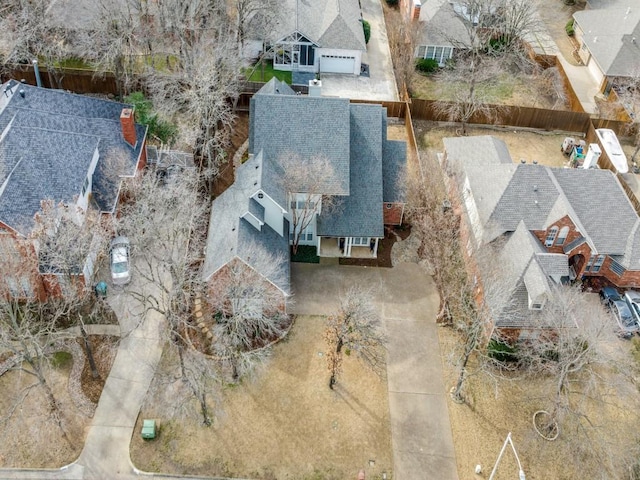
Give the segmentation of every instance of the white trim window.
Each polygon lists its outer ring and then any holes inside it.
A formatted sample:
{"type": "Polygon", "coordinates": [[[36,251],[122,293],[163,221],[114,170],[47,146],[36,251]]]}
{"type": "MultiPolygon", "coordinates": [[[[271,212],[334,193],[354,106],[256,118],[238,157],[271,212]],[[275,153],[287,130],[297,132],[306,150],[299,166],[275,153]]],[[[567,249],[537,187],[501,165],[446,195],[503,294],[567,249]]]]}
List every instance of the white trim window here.
{"type": "Polygon", "coordinates": [[[427,59],[433,59],[437,61],[440,66],[444,66],[447,60],[451,59],[453,56],[453,47],[447,46],[432,46],[420,45],[418,49],[417,57],[427,59]]]}
{"type": "Polygon", "coordinates": [[[352,245],[357,246],[369,246],[369,242],[370,238],[368,237],[353,237],[352,240],[352,245]]]}
{"type": "Polygon", "coordinates": [[[569,230],[569,226],[564,226],[560,231],[556,239],[555,245],[560,245],[560,246],[564,244],[568,235],[569,230]]]}
{"type": "Polygon", "coordinates": [[[545,241],[545,245],[546,247],[550,247],[554,245],[555,240],[559,230],[557,226],[553,226],[548,232],[545,241]]]}

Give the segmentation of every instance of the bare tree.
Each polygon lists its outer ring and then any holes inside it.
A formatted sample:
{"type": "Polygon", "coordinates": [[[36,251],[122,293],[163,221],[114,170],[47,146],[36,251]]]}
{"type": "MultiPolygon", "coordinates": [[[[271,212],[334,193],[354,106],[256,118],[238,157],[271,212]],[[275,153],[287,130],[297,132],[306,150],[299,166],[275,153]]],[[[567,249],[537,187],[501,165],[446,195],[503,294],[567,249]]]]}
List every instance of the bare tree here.
{"type": "Polygon", "coordinates": [[[558,286],[552,289],[550,297],[541,312],[531,312],[531,322],[538,327],[537,334],[531,339],[518,344],[517,353],[521,367],[529,374],[536,376],[543,375],[551,378],[553,386],[550,399],[551,409],[536,418],[536,427],[543,437],[554,439],[558,434],[567,414],[585,417],[589,415],[580,399],[585,397],[594,398],[602,381],[601,368],[613,366],[610,358],[603,346],[606,340],[611,340],[613,336],[610,319],[602,307],[592,305],[578,287],[558,286]]]}
{"type": "Polygon", "coordinates": [[[30,62],[35,59],[39,59],[47,68],[51,84],[56,88],[62,88],[63,73],[59,70],[59,63],[70,55],[69,43],[73,34],[64,25],[56,25],[48,21],[47,15],[48,3],[44,1],[12,0],[6,3],[4,9],[7,15],[0,15],[0,29],[4,32],[3,36],[12,37],[11,50],[7,57],[7,61],[19,63],[30,62]]]}
{"type": "Polygon", "coordinates": [[[627,127],[628,132],[633,136],[635,147],[631,160],[632,164],[637,167],[636,159],[640,148],[640,70],[633,73],[630,77],[622,78],[618,78],[614,84],[614,88],[619,100],[619,104],[617,106],[623,109],[631,120],[627,127]]]}
{"type": "Polygon", "coordinates": [[[442,71],[437,77],[441,92],[437,93],[440,98],[450,97],[450,101],[437,102],[436,109],[450,121],[460,122],[462,126],[462,134],[466,136],[466,126],[474,116],[481,115],[490,120],[494,119],[500,114],[491,103],[496,103],[487,89],[480,87],[483,83],[494,79],[508,69],[529,70],[533,67],[524,50],[525,36],[533,34],[538,31],[540,22],[534,6],[528,2],[521,0],[464,0],[456,3],[453,14],[461,17],[465,33],[462,37],[453,37],[447,32],[441,32],[456,49],[456,57],[454,63],[442,71]],[[450,89],[452,84],[456,87],[452,94],[446,95],[444,89],[450,89]]]}
{"type": "Polygon", "coordinates": [[[412,78],[415,70],[415,49],[417,45],[419,33],[424,26],[420,22],[406,21],[403,17],[401,12],[389,9],[385,16],[388,38],[389,48],[390,48],[396,81],[401,97],[407,92],[411,91],[412,78]]]}
{"type": "Polygon", "coordinates": [[[328,347],[327,356],[327,363],[330,374],[329,388],[333,389],[342,370],[343,355],[347,353],[349,355],[354,354],[377,373],[383,373],[384,363],[384,338],[380,331],[380,318],[374,304],[374,296],[372,290],[365,290],[359,287],[351,287],[342,297],[338,311],[328,317],[324,335],[328,347]]]}
{"type": "Polygon", "coordinates": [[[335,195],[327,195],[327,179],[336,179],[336,172],[332,164],[327,157],[319,155],[308,158],[303,158],[296,154],[290,153],[281,156],[277,161],[280,168],[280,180],[283,188],[286,193],[289,204],[289,219],[292,249],[293,253],[297,253],[300,242],[309,226],[315,221],[317,215],[322,211],[333,211],[340,207],[340,197],[335,195]]]}
{"type": "Polygon", "coordinates": [[[233,41],[229,39],[229,31],[221,31],[210,39],[204,39],[192,46],[188,56],[184,57],[179,67],[170,72],[155,72],[147,78],[147,84],[156,109],[167,118],[173,118],[180,128],[180,139],[184,144],[193,145],[198,163],[208,182],[211,192],[213,178],[217,175],[221,164],[225,161],[224,147],[228,144],[230,131],[235,121],[233,102],[239,96],[240,83],[239,76],[241,64],[233,41]]]}
{"type": "Polygon", "coordinates": [[[140,302],[145,309],[152,309],[162,314],[167,320],[167,334],[170,348],[174,351],[178,363],[177,370],[186,390],[198,400],[204,424],[211,425],[211,417],[206,391],[211,384],[199,381],[210,375],[216,378],[215,372],[194,352],[191,337],[195,327],[191,321],[191,307],[196,294],[203,290],[197,267],[200,260],[206,228],[207,201],[199,192],[199,176],[195,169],[187,169],[162,178],[151,171],[138,180],[129,184],[127,195],[133,200],[123,206],[118,231],[128,236],[132,244],[133,276],[138,278],[126,291],[134,300],[140,302]]]}
{"type": "Polygon", "coordinates": [[[231,377],[235,382],[252,367],[253,362],[262,358],[261,349],[284,334],[292,321],[285,313],[285,296],[275,285],[287,280],[288,271],[284,267],[286,260],[283,256],[272,254],[259,245],[253,244],[248,247],[247,263],[239,259],[235,259],[214,275],[207,286],[207,302],[213,314],[214,322],[211,348],[217,356],[226,360],[231,370],[231,377]]]}
{"type": "Polygon", "coordinates": [[[236,39],[240,54],[242,56],[246,40],[264,39],[267,34],[271,33],[272,28],[277,21],[277,16],[279,4],[273,0],[260,1],[258,0],[235,0],[229,5],[230,15],[235,20],[236,39]]]}

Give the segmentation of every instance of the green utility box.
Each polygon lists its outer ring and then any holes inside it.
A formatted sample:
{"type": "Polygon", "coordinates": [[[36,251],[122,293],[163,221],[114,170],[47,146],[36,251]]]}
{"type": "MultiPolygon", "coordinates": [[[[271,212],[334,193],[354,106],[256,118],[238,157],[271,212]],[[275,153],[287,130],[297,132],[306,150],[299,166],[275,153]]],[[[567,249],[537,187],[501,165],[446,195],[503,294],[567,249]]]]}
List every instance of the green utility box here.
{"type": "Polygon", "coordinates": [[[143,422],[142,430],[141,434],[143,439],[155,439],[157,434],[157,430],[156,421],[151,419],[144,419],[143,422]]]}

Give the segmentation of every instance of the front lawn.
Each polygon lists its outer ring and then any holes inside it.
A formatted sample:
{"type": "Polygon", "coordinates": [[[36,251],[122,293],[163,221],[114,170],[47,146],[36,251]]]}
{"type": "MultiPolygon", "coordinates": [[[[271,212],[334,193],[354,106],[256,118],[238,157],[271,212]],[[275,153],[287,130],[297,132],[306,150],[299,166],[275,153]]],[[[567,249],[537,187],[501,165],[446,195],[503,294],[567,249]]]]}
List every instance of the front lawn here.
{"type": "Polygon", "coordinates": [[[245,74],[249,81],[258,82],[268,82],[271,78],[275,77],[282,81],[284,81],[290,85],[292,82],[292,73],[285,71],[278,71],[274,70],[272,60],[266,60],[259,64],[255,65],[245,70],[245,74]]]}

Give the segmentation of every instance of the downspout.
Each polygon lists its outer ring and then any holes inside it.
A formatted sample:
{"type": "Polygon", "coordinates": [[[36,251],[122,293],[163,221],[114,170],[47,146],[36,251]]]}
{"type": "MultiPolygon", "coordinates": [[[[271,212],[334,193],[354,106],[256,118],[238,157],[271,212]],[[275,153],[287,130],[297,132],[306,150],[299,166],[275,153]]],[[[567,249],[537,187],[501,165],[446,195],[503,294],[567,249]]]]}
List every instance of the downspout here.
{"type": "Polygon", "coordinates": [[[34,68],[34,72],[36,81],[37,87],[42,87],[42,83],[37,59],[34,59],[32,62],[34,68]]]}

